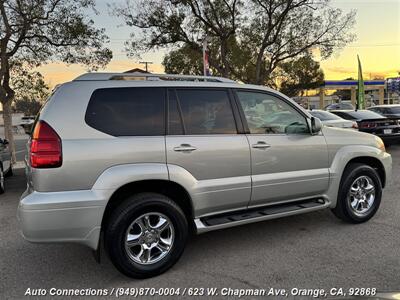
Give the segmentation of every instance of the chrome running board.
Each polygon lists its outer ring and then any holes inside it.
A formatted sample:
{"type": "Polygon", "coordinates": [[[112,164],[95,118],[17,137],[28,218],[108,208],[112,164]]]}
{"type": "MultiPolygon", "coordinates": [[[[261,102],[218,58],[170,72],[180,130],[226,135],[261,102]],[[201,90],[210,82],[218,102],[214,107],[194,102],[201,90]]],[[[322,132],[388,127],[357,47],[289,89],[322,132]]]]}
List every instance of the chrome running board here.
{"type": "Polygon", "coordinates": [[[310,199],[297,202],[278,204],[268,206],[253,208],[245,210],[237,211],[198,218],[194,220],[197,231],[198,234],[214,230],[226,228],[267,220],[294,215],[315,211],[327,208],[330,206],[330,202],[324,199],[310,199]]]}

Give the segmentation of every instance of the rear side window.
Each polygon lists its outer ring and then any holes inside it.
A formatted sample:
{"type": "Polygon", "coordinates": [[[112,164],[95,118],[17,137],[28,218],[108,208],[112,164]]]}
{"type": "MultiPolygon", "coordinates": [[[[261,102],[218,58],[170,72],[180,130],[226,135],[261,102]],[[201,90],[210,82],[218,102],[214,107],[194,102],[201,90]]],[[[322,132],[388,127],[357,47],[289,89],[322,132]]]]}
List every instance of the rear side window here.
{"type": "Polygon", "coordinates": [[[217,134],[236,134],[237,130],[228,93],[226,90],[184,89],[180,90],[177,90],[177,94],[181,111],[185,130],[185,134],[190,135],[217,134]]]}
{"type": "Polygon", "coordinates": [[[156,136],[165,134],[165,122],[164,117],[165,113],[165,90],[162,88],[107,88],[94,91],[88,105],[85,118],[86,123],[90,126],[102,132],[115,136],[156,136]]]}

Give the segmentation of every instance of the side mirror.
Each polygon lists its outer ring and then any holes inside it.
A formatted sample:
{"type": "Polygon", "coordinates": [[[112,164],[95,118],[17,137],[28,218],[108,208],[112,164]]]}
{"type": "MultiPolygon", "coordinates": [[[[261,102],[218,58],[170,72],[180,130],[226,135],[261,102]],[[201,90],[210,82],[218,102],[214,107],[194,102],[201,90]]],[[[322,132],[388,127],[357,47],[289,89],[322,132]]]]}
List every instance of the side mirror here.
{"type": "Polygon", "coordinates": [[[311,120],[311,128],[312,134],[317,134],[321,131],[322,127],[322,123],[320,119],[315,117],[312,117],[311,120]]]}

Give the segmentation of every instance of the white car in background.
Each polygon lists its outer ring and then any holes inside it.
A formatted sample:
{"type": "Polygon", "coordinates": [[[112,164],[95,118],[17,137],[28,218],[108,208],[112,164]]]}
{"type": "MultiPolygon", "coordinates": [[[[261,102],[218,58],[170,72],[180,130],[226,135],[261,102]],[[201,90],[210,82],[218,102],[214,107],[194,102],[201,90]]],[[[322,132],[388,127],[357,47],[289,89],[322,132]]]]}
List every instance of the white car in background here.
{"type": "Polygon", "coordinates": [[[25,116],[21,118],[20,126],[22,126],[26,134],[30,134],[32,127],[35,121],[35,116],[25,116]]]}
{"type": "Polygon", "coordinates": [[[321,120],[321,121],[325,126],[342,128],[358,130],[358,126],[356,122],[354,121],[344,119],[334,114],[327,111],[321,110],[310,110],[309,113],[313,116],[321,120]]]}

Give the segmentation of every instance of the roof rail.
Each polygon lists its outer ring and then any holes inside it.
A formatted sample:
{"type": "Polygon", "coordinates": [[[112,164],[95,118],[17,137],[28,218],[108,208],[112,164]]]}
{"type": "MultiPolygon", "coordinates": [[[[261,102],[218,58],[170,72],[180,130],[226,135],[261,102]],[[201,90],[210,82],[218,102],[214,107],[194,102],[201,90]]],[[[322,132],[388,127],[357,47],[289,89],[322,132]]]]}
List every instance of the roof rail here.
{"type": "Polygon", "coordinates": [[[159,81],[184,81],[207,82],[235,83],[237,83],[233,80],[221,77],[205,76],[180,75],[170,74],[150,74],[136,72],[134,73],[106,73],[94,72],[84,74],[74,79],[74,81],[95,81],[118,80],[126,80],[159,81]]]}

